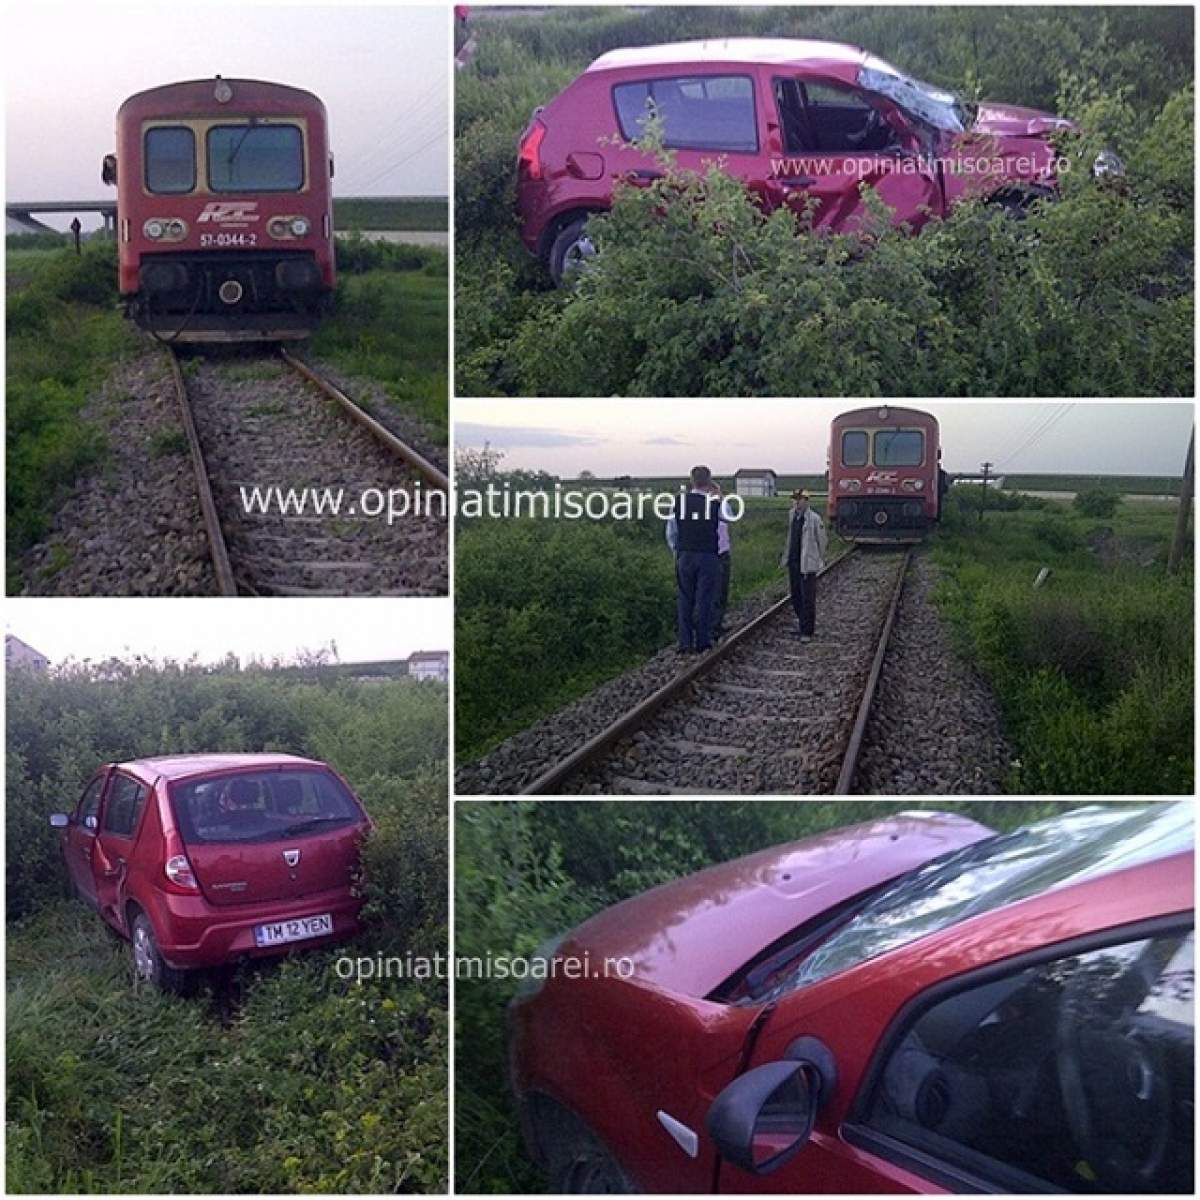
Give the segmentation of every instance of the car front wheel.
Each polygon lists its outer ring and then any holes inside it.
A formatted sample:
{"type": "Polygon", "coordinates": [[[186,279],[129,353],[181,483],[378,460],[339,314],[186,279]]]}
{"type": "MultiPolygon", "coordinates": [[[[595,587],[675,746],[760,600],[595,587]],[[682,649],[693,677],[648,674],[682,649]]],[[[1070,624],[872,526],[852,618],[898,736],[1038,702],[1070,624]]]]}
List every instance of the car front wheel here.
{"type": "Polygon", "coordinates": [[[595,245],[586,232],[587,216],[574,219],[563,227],[552,242],[548,258],[548,268],[555,285],[559,287],[570,287],[580,272],[597,253],[595,245]]]}
{"type": "Polygon", "coordinates": [[[550,1136],[547,1154],[552,1191],[563,1194],[635,1194],[638,1189],[607,1150],[583,1123],[564,1111],[550,1136]]]}
{"type": "Polygon", "coordinates": [[[188,977],[186,972],[172,967],[164,960],[158,948],[152,925],[144,913],[138,912],[134,918],[131,930],[131,944],[132,960],[135,978],[140,983],[149,983],[167,992],[184,993],[188,977]]]}

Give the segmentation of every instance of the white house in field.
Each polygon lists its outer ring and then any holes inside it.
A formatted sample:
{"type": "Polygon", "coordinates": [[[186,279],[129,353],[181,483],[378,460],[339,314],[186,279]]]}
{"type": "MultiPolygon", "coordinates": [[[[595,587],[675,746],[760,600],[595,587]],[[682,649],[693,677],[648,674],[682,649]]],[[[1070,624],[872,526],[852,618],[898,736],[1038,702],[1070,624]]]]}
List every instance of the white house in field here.
{"type": "Polygon", "coordinates": [[[43,672],[49,669],[50,659],[14,635],[6,634],[6,668],[10,670],[27,670],[43,672]]]}
{"type": "Polygon", "coordinates": [[[774,470],[767,468],[740,468],[735,473],[735,488],[737,496],[752,497],[772,497],[776,495],[778,478],[774,470]]]}
{"type": "Polygon", "coordinates": [[[410,677],[419,680],[434,680],[444,683],[448,682],[449,674],[449,651],[424,651],[411,654],[408,659],[408,668],[410,677]]]}

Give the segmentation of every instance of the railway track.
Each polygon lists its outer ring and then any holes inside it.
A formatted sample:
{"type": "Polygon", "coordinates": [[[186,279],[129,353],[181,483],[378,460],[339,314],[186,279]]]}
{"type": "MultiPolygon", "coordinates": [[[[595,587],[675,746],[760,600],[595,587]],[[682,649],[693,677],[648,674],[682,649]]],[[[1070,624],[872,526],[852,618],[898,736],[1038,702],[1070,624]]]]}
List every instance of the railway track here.
{"type": "Polygon", "coordinates": [[[166,347],[219,594],[226,595],[340,596],[371,595],[441,595],[448,589],[447,523],[439,507],[417,509],[437,492],[449,497],[448,477],[421,452],[380,423],[333,382],[286,351],[249,358],[180,360],[173,347],[166,347]],[[279,502],[283,494],[307,497],[303,506],[279,502]],[[408,503],[409,511],[387,519],[387,510],[408,503]]]}
{"type": "Polygon", "coordinates": [[[679,794],[850,793],[910,561],[911,548],[900,552],[852,550],[830,563],[822,573],[818,603],[818,638],[807,644],[796,640],[790,601],[786,596],[558,761],[545,768],[521,789],[522,794],[679,794]]]}

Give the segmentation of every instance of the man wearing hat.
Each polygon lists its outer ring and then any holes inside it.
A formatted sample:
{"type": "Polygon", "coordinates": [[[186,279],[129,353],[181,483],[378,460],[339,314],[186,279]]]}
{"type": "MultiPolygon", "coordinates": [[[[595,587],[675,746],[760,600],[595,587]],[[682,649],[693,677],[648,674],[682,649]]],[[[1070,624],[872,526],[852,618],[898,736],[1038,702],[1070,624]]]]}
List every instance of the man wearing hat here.
{"type": "Polygon", "coordinates": [[[806,490],[800,489],[792,493],[793,504],[789,517],[787,537],[781,565],[788,570],[792,604],[799,623],[797,635],[803,643],[811,641],[815,630],[817,574],[824,567],[824,556],[827,546],[827,535],[823,521],[810,507],[810,496],[806,490]]]}

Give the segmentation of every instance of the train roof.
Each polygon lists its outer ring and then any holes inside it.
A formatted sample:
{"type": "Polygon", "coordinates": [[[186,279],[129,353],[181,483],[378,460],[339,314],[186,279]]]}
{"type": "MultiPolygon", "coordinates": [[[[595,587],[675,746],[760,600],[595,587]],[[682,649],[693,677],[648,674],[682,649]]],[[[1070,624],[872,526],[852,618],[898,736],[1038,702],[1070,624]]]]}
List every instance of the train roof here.
{"type": "Polygon", "coordinates": [[[209,116],[243,112],[249,107],[260,113],[301,115],[313,112],[324,114],[325,106],[319,97],[309,91],[289,85],[261,80],[217,77],[165,84],[133,94],[122,103],[117,117],[148,117],[184,115],[209,116]],[[218,99],[218,91],[227,92],[227,99],[218,99]]]}
{"type": "Polygon", "coordinates": [[[833,424],[871,420],[890,420],[922,422],[938,425],[937,419],[931,414],[922,410],[888,404],[880,404],[874,406],[851,410],[838,414],[834,419],[833,424]]]}

